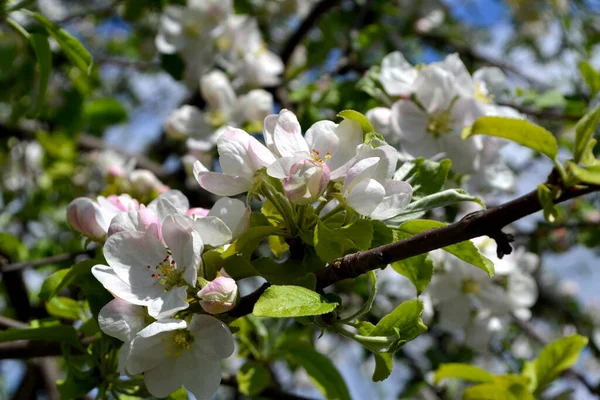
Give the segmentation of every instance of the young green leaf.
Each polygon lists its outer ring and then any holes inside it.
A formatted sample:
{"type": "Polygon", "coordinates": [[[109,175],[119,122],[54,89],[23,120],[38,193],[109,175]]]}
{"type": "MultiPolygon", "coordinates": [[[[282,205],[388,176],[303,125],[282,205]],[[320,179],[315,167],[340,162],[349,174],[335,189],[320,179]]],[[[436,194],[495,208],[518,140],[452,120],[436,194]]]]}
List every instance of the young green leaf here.
{"type": "Polygon", "coordinates": [[[379,382],[384,380],[388,378],[392,371],[393,367],[393,359],[392,354],[388,353],[379,353],[375,352],[377,353],[373,353],[375,358],[375,369],[372,378],[373,382],[379,382]]]}
{"type": "Polygon", "coordinates": [[[238,371],[236,375],[238,384],[238,388],[241,393],[248,396],[255,396],[271,385],[271,375],[269,369],[264,365],[252,360],[248,360],[238,371]]]}
{"type": "Polygon", "coordinates": [[[60,341],[68,343],[76,346],[80,346],[75,329],[73,327],[65,325],[54,325],[50,326],[46,326],[37,328],[21,329],[9,329],[0,331],[0,342],[4,342],[22,340],[60,341]]]}
{"type": "Polygon", "coordinates": [[[540,394],[547,386],[560,376],[561,373],[572,366],[577,362],[581,351],[588,343],[588,339],[579,335],[573,335],[561,338],[544,347],[544,348],[538,357],[524,368],[523,375],[529,378],[532,386],[536,394],[540,394]]]}
{"type": "Polygon", "coordinates": [[[87,275],[91,276],[91,268],[99,262],[93,259],[89,259],[80,262],[72,266],[71,268],[58,270],[47,278],[42,285],[39,296],[43,301],[48,301],[66,287],[74,283],[78,279],[87,275]]]}
{"type": "MultiPolygon", "coordinates": [[[[483,270],[491,277],[494,275],[494,266],[491,260],[481,254],[475,245],[470,241],[464,241],[459,243],[444,247],[443,250],[448,252],[462,260],[475,266],[483,270]]],[[[430,220],[414,220],[405,222],[398,227],[397,230],[398,239],[402,239],[428,230],[445,226],[446,224],[438,221],[430,220]],[[401,236],[404,232],[405,236],[401,236]]]]}
{"type": "Polygon", "coordinates": [[[351,400],[350,395],[342,377],[335,367],[329,357],[323,355],[315,350],[313,346],[308,343],[300,342],[286,342],[283,347],[286,355],[291,360],[304,368],[311,380],[315,385],[323,394],[326,399],[337,400],[351,400]]]}
{"type": "Polygon", "coordinates": [[[463,400],[521,400],[522,398],[517,397],[507,388],[491,383],[482,384],[473,386],[466,389],[463,394],[463,400]]]}
{"type": "Polygon", "coordinates": [[[29,39],[30,43],[36,55],[36,57],[39,67],[40,73],[39,78],[39,82],[34,112],[35,113],[39,112],[43,104],[48,83],[52,67],[52,55],[47,37],[39,34],[30,34],[29,39]]]}
{"type": "Polygon", "coordinates": [[[56,296],[51,299],[46,305],[46,309],[50,315],[60,318],[72,320],[77,320],[81,318],[84,314],[84,310],[81,304],[77,301],[68,297],[64,297],[56,296]]]}
{"type": "Polygon", "coordinates": [[[405,181],[411,185],[413,189],[413,193],[412,200],[416,201],[424,197],[440,192],[443,188],[452,164],[451,160],[445,159],[438,162],[425,159],[421,157],[413,161],[404,163],[394,174],[394,179],[405,181]]]}
{"type": "Polygon", "coordinates": [[[554,203],[554,197],[550,188],[546,185],[540,184],[537,188],[538,199],[541,205],[542,205],[544,217],[548,222],[553,223],[555,220],[558,214],[556,207],[554,203]]]}
{"type": "Polygon", "coordinates": [[[116,99],[109,97],[86,101],[83,106],[83,117],[92,132],[101,132],[108,126],[120,123],[127,120],[127,111],[116,99]]]}
{"type": "Polygon", "coordinates": [[[392,263],[391,266],[396,272],[408,278],[413,284],[417,290],[417,294],[421,294],[430,282],[432,278],[434,266],[429,254],[426,253],[403,260],[392,263]]]}
{"type": "Polygon", "coordinates": [[[280,318],[319,315],[328,313],[336,309],[339,303],[331,302],[325,297],[315,292],[300,286],[285,285],[275,286],[270,287],[263,293],[254,306],[253,315],[261,317],[275,317],[280,318]]]}
{"type": "Polygon", "coordinates": [[[576,132],[573,152],[573,156],[575,163],[580,162],[584,152],[597,127],[600,122],[600,105],[599,105],[579,120],[574,128],[576,132]]]}
{"type": "Polygon", "coordinates": [[[362,219],[356,221],[350,225],[339,228],[332,228],[322,221],[318,219],[314,234],[314,240],[316,253],[323,261],[330,262],[346,254],[352,250],[365,250],[370,247],[373,236],[374,227],[367,219],[362,219]]]}
{"type": "Polygon", "coordinates": [[[583,61],[578,64],[582,76],[589,87],[590,91],[591,97],[595,97],[595,96],[600,90],[600,73],[593,68],[588,62],[583,61]]]}
{"type": "Polygon", "coordinates": [[[495,378],[494,375],[483,369],[472,365],[459,363],[449,363],[441,365],[435,373],[434,383],[437,384],[443,379],[452,378],[464,380],[472,382],[487,383],[493,383],[495,378]]]}
{"type": "Polygon", "coordinates": [[[37,20],[57,42],[71,63],[83,72],[89,74],[93,63],[91,55],[79,41],[67,31],[65,29],[61,28],[45,17],[41,13],[27,11],[27,13],[37,20]]]}
{"type": "Polygon", "coordinates": [[[412,300],[403,302],[393,311],[389,314],[383,317],[377,324],[370,333],[369,336],[397,336],[400,342],[399,345],[412,340],[428,329],[422,321],[423,305],[420,300],[412,300]]]}
{"type": "Polygon", "coordinates": [[[471,136],[481,134],[498,137],[505,138],[537,151],[554,160],[558,153],[558,144],[552,133],[541,127],[526,120],[511,118],[486,116],[478,118],[471,127],[464,130],[462,136],[465,139],[471,136]]]}
{"type": "Polygon", "coordinates": [[[362,129],[364,134],[375,131],[375,129],[371,123],[366,116],[354,110],[343,110],[336,115],[345,119],[352,120],[356,122],[360,125],[362,129]]]}
{"type": "Polygon", "coordinates": [[[600,185],[600,165],[585,167],[579,167],[577,164],[567,161],[567,165],[573,176],[583,183],[595,185],[600,185]]]}
{"type": "Polygon", "coordinates": [[[443,207],[466,201],[475,202],[485,208],[485,206],[480,198],[471,195],[463,189],[449,189],[443,191],[428,195],[418,200],[411,203],[398,215],[389,221],[391,223],[398,223],[422,217],[428,211],[436,208],[443,207]]]}

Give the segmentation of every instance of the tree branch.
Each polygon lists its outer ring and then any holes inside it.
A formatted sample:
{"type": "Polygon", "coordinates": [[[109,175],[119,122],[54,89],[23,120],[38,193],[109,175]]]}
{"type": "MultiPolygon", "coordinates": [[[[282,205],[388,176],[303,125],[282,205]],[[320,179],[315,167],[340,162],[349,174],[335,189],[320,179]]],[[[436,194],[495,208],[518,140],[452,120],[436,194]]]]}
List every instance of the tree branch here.
{"type": "Polygon", "coordinates": [[[93,256],[96,249],[96,246],[88,249],[77,252],[65,253],[36,260],[23,262],[18,263],[8,264],[4,266],[0,266],[0,273],[4,273],[9,272],[16,271],[28,268],[33,268],[51,264],[59,263],[71,260],[78,256],[83,255],[93,256]]]}
{"type": "MultiPolygon", "coordinates": [[[[296,395],[282,391],[271,388],[268,388],[259,393],[261,398],[267,398],[279,400],[312,400],[306,397],[296,395]]],[[[231,387],[237,390],[238,386],[237,380],[235,376],[230,375],[228,376],[223,376],[221,380],[221,385],[231,387]]]]}
{"type": "MultiPolygon", "coordinates": [[[[62,342],[55,342],[27,340],[0,343],[0,360],[7,359],[25,359],[41,357],[45,357],[58,356],[62,354],[61,347],[62,342]]],[[[96,340],[97,338],[93,336],[81,338],[80,343],[84,348],[96,340]]]]}

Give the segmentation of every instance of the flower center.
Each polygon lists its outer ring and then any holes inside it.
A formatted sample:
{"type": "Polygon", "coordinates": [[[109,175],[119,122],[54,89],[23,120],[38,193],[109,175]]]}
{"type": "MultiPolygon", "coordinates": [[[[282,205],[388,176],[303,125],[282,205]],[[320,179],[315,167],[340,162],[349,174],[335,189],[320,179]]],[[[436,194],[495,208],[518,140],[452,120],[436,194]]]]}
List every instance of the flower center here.
{"type": "Polygon", "coordinates": [[[319,150],[313,148],[311,152],[311,156],[314,161],[321,163],[326,162],[326,160],[328,160],[332,158],[331,152],[325,152],[322,156],[322,152],[318,151],[319,150]]]}
{"type": "Polygon", "coordinates": [[[177,285],[181,279],[183,271],[178,269],[175,261],[172,257],[169,249],[167,249],[167,254],[165,258],[157,265],[153,267],[149,265],[145,266],[151,274],[151,277],[157,279],[160,283],[162,285],[166,286],[165,290],[168,290],[173,287],[177,285]]]}
{"type": "Polygon", "coordinates": [[[450,127],[453,122],[450,116],[450,111],[446,111],[439,115],[435,116],[431,116],[428,121],[427,130],[435,136],[436,138],[442,135],[446,134],[450,132],[450,127]]]}
{"type": "Polygon", "coordinates": [[[166,353],[166,357],[173,358],[179,358],[183,356],[184,352],[190,349],[194,339],[190,332],[186,330],[177,330],[174,334],[167,338],[162,338],[161,341],[165,343],[166,353]]]}
{"type": "Polygon", "coordinates": [[[472,279],[468,279],[463,281],[462,286],[462,292],[466,294],[476,294],[480,292],[481,288],[480,284],[476,281],[472,279]]]}

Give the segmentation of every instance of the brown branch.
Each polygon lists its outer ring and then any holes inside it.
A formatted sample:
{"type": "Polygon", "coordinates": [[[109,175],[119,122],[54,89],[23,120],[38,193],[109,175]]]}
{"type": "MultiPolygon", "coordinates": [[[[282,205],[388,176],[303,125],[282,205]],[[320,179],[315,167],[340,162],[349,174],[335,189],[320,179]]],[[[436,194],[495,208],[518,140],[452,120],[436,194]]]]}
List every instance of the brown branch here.
{"type": "Polygon", "coordinates": [[[26,329],[30,326],[29,325],[20,321],[16,320],[3,316],[0,315],[0,327],[3,329],[13,328],[16,329],[26,329]]]}
{"type": "MultiPolygon", "coordinates": [[[[62,353],[61,346],[62,342],[55,342],[27,340],[0,343],[0,360],[7,359],[24,359],[42,357],[60,356],[62,353]]],[[[86,347],[97,339],[95,336],[82,338],[80,341],[81,346],[85,348],[86,347]]],[[[77,351],[75,348],[73,351],[77,351]]]]}
{"type": "Polygon", "coordinates": [[[28,261],[18,263],[8,264],[4,266],[0,266],[0,273],[4,273],[21,270],[28,268],[34,268],[51,264],[61,263],[67,261],[71,260],[81,255],[87,255],[91,257],[93,256],[96,249],[96,246],[88,249],[76,252],[65,253],[44,258],[38,260],[28,261]]]}

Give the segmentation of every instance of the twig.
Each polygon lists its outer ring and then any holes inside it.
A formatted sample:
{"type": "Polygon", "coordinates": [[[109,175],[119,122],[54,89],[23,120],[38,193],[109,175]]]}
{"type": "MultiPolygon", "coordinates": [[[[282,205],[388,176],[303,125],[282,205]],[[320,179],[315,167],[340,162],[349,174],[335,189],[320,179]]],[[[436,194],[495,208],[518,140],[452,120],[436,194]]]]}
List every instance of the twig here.
{"type": "Polygon", "coordinates": [[[5,328],[24,329],[28,329],[29,325],[20,321],[9,318],[4,316],[0,316],[0,327],[5,328]]]}
{"type": "MultiPolygon", "coordinates": [[[[488,235],[497,235],[503,227],[528,215],[540,211],[542,207],[538,200],[537,192],[533,191],[528,194],[496,207],[470,214],[461,220],[443,227],[429,230],[400,241],[395,242],[372,249],[347,255],[336,260],[328,267],[316,272],[318,291],[342,280],[357,277],[367,272],[388,264],[481,236],[488,235]]],[[[240,317],[251,313],[254,304],[269,285],[265,284],[254,292],[242,298],[239,305],[229,315],[233,317],[240,317]]],[[[559,203],[600,190],[600,186],[591,186],[583,188],[573,187],[565,190],[555,203],[559,203]]]]}
{"type": "Polygon", "coordinates": [[[295,49],[302,40],[305,35],[309,32],[320,16],[339,3],[341,0],[320,0],[310,12],[284,44],[280,56],[284,64],[287,65],[295,49]]]}
{"type": "Polygon", "coordinates": [[[96,249],[96,246],[88,249],[76,252],[65,253],[44,258],[38,260],[21,262],[19,263],[8,264],[4,266],[0,266],[0,273],[4,273],[21,270],[28,268],[33,268],[51,264],[59,263],[71,260],[78,256],[83,255],[93,256],[96,249]]]}

